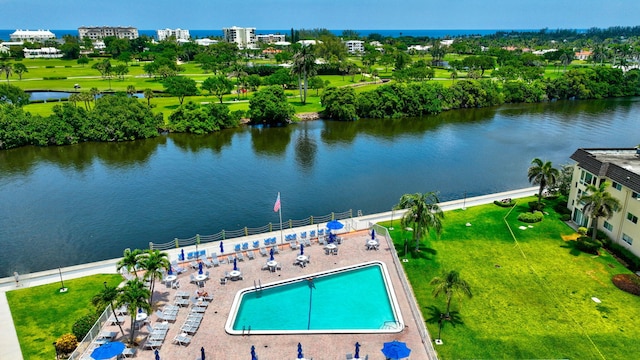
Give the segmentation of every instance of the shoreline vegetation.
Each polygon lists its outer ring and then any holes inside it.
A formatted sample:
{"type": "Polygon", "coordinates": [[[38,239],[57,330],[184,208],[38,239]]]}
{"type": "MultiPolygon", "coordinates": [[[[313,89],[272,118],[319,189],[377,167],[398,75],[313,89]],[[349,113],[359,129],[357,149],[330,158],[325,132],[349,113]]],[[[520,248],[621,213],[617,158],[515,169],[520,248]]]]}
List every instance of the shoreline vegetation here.
{"type": "Polygon", "coordinates": [[[276,126],[322,118],[343,121],[373,118],[417,118],[450,110],[487,107],[510,103],[536,103],[569,99],[581,100],[640,95],[640,56],[636,50],[640,45],[640,27],[614,27],[606,29],[590,29],[584,33],[568,30],[529,32],[503,32],[482,36],[462,36],[444,40],[410,36],[386,37],[375,33],[362,38],[354,31],[346,31],[341,38],[324,29],[292,31],[286,38],[294,44],[281,48],[267,44],[256,50],[240,49],[235,44],[222,42],[206,47],[191,43],[179,44],[172,40],[153,43],[145,35],[133,40],[106,38],[104,50],[95,49],[90,41],[69,36],[58,47],[64,59],[22,59],[22,49],[44,45],[27,43],[19,47],[13,46],[0,59],[0,73],[7,81],[0,85],[0,150],[29,145],[64,145],[90,141],[128,141],[156,136],[163,132],[209,133],[243,124],[276,126]],[[24,92],[44,89],[73,92],[67,101],[31,102],[24,92]],[[362,51],[347,53],[343,40],[360,40],[363,46],[362,51]],[[295,42],[302,39],[320,39],[316,45],[303,46],[295,42]],[[131,100],[126,96],[106,96],[122,94],[131,96],[136,93],[143,93],[143,98],[131,100]]]}

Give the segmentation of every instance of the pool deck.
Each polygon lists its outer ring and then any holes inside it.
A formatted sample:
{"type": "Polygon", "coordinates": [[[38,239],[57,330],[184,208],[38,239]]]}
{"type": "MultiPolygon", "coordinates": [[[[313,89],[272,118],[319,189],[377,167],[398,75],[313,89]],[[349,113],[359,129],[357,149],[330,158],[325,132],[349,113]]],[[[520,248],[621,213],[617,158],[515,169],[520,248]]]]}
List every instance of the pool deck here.
{"type": "MultiPolygon", "coordinates": [[[[280,245],[282,252],[274,257],[282,264],[282,270],[274,273],[260,269],[267,259],[256,252],[255,260],[248,260],[245,255],[245,262],[238,262],[238,266],[243,273],[244,280],[229,281],[227,285],[221,285],[219,279],[226,271],[232,271],[233,264],[224,264],[209,269],[211,278],[204,287],[215,299],[206,311],[201,325],[188,347],[172,343],[188,312],[188,308],[181,309],[176,322],[170,325],[170,330],[160,350],[161,359],[199,359],[200,348],[204,347],[208,358],[221,359],[250,359],[250,349],[253,344],[260,360],[297,358],[297,343],[301,342],[306,359],[344,359],[347,353],[353,354],[355,341],[361,344],[360,353],[361,359],[368,355],[371,360],[384,358],[380,350],[384,342],[395,340],[406,342],[412,350],[410,359],[429,359],[435,357],[431,340],[423,344],[416,328],[423,320],[413,318],[409,302],[415,303],[411,294],[408,298],[400,282],[405,277],[403,270],[394,264],[393,252],[383,237],[377,236],[381,243],[380,250],[366,250],[365,244],[370,236],[367,230],[371,224],[391,219],[398,219],[401,213],[392,211],[350,219],[348,226],[350,231],[342,235],[346,240],[339,247],[339,255],[325,255],[323,247],[315,241],[311,247],[305,247],[305,254],[311,254],[311,263],[305,268],[293,265],[299,250],[292,250],[286,245],[280,245]],[[263,284],[284,279],[364,262],[378,260],[384,262],[387,266],[406,327],[402,332],[393,334],[355,334],[271,335],[229,335],[223,330],[235,294],[240,289],[253,286],[253,280],[260,280],[263,284]]],[[[3,335],[0,339],[0,359],[21,360],[22,356],[5,293],[17,288],[13,278],[1,278],[0,283],[0,322],[3,335]]],[[[504,198],[519,198],[532,195],[537,191],[537,187],[516,190],[440,203],[441,208],[445,211],[489,203],[504,198]]],[[[119,259],[112,259],[99,262],[63,268],[64,279],[69,279],[101,273],[116,273],[115,264],[119,259]]],[[[58,269],[21,275],[19,288],[36,286],[59,281],[58,269]]],[[[166,303],[172,303],[175,291],[158,283],[155,296],[157,309],[166,303]]],[[[180,290],[195,293],[197,286],[189,283],[189,274],[197,271],[189,269],[186,273],[179,276],[181,286],[180,290]]],[[[153,351],[139,349],[136,358],[141,359],[154,359],[153,351]]],[[[252,240],[251,238],[238,238],[224,243],[229,246],[252,240]]],[[[296,304],[274,304],[274,310],[283,311],[296,304]]],[[[119,333],[115,340],[123,339],[116,325],[104,328],[119,333]]],[[[172,260],[177,256],[178,249],[168,251],[172,260]]],[[[146,337],[146,329],[136,333],[138,337],[146,337]]],[[[300,232],[306,229],[290,229],[287,233],[300,232]]],[[[348,289],[344,289],[344,296],[351,296],[348,289]]],[[[154,324],[157,319],[153,314],[150,319],[154,324]]],[[[129,327],[124,327],[127,336],[129,327]]]]}
{"type": "MultiPolygon", "coordinates": [[[[360,352],[362,359],[368,354],[370,359],[385,359],[380,350],[384,342],[398,340],[406,343],[411,350],[411,359],[430,359],[415,328],[417,324],[409,308],[409,300],[402,289],[399,276],[405,276],[397,271],[386,239],[379,237],[381,245],[379,250],[366,250],[366,242],[371,238],[367,230],[342,234],[344,241],[339,247],[339,255],[326,255],[323,246],[314,241],[311,246],[305,247],[305,255],[310,255],[310,263],[304,268],[293,264],[300,250],[292,250],[288,244],[280,246],[280,254],[276,254],[274,259],[282,265],[282,271],[272,272],[261,269],[268,259],[256,252],[256,259],[236,263],[243,274],[244,280],[230,281],[225,285],[221,285],[219,280],[225,272],[233,270],[233,264],[224,264],[209,269],[211,280],[207,281],[204,289],[215,298],[207,309],[200,327],[187,347],[172,343],[174,337],[181,333],[180,328],[190,310],[186,307],[179,310],[177,320],[173,323],[159,352],[162,359],[199,359],[201,346],[205,348],[206,356],[215,359],[250,359],[250,347],[254,345],[260,360],[296,359],[297,355],[297,344],[301,342],[306,359],[344,359],[347,353],[353,353],[356,341],[361,344],[360,352]],[[326,334],[262,335],[228,335],[224,329],[235,295],[240,289],[253,286],[253,280],[260,281],[264,284],[340,267],[344,267],[378,259],[386,264],[406,326],[400,333],[382,334],[326,334]]],[[[181,286],[178,290],[168,289],[163,285],[155,293],[156,309],[167,303],[172,303],[176,290],[185,291],[194,294],[199,289],[197,285],[189,283],[189,275],[198,271],[189,269],[178,277],[181,286]]],[[[138,350],[138,359],[154,359],[154,352],[150,350],[138,350]]],[[[295,304],[273,303],[274,311],[286,312],[287,307],[297,306],[295,304]]],[[[119,332],[117,325],[107,325],[102,329],[119,332]]],[[[145,338],[148,333],[146,329],[137,332],[138,337],[145,338]]],[[[341,296],[353,296],[347,288],[341,296]]],[[[158,320],[155,314],[150,317],[152,324],[158,320]]],[[[130,325],[128,317],[124,329],[129,329],[130,325]]],[[[121,333],[115,340],[121,340],[121,333]]]]}

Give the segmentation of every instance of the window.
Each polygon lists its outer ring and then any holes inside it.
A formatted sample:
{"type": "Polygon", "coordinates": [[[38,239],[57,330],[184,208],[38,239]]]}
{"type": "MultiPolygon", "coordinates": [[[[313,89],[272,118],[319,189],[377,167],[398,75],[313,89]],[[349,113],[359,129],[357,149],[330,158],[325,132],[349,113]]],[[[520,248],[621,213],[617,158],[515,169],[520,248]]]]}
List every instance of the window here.
{"type": "Polygon", "coordinates": [[[632,245],[633,239],[626,234],[623,233],[622,240],[630,245],[632,245]]]}
{"type": "Polygon", "coordinates": [[[627,216],[627,220],[628,220],[634,223],[635,224],[637,224],[638,220],[638,217],[632,214],[633,213],[628,213],[627,216]]]}
{"type": "Polygon", "coordinates": [[[583,170],[581,174],[581,177],[580,182],[583,184],[593,184],[591,183],[595,180],[593,175],[590,173],[583,170]]]}
{"type": "Polygon", "coordinates": [[[620,184],[616,182],[612,182],[612,185],[611,186],[617,190],[620,191],[622,188],[621,184],[620,184]]]}
{"type": "Polygon", "coordinates": [[[640,200],[640,196],[637,192],[633,192],[632,194],[632,198],[637,199],[635,200],[640,200]]]}
{"type": "Polygon", "coordinates": [[[613,225],[606,221],[604,223],[605,230],[606,229],[611,232],[613,231],[613,225]]]}

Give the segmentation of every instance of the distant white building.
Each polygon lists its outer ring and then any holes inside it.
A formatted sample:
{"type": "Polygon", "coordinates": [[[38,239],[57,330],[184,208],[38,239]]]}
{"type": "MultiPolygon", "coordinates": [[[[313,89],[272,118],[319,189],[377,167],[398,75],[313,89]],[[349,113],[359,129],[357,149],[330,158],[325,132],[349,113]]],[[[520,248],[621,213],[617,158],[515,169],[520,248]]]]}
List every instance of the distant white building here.
{"type": "Polygon", "coordinates": [[[184,30],[179,28],[175,29],[171,29],[167,28],[168,29],[163,29],[157,30],[157,36],[159,41],[162,41],[167,39],[173,37],[177,40],[188,40],[190,39],[190,35],[189,30],[184,30]]]}
{"type": "Polygon", "coordinates": [[[10,51],[9,47],[4,46],[1,42],[0,44],[0,53],[4,54],[8,54],[10,51]]]}
{"type": "Polygon", "coordinates": [[[260,35],[256,35],[256,39],[258,43],[273,44],[279,42],[284,42],[285,40],[285,35],[277,34],[264,34],[260,35]]]}
{"type": "Polygon", "coordinates": [[[347,47],[347,52],[351,54],[359,54],[364,53],[364,41],[358,40],[349,40],[344,42],[346,47],[347,47]]]}
{"type": "Polygon", "coordinates": [[[425,52],[427,51],[432,47],[428,45],[412,45],[408,47],[408,50],[413,50],[419,52],[425,52]]]}
{"type": "Polygon", "coordinates": [[[16,42],[20,41],[37,42],[44,42],[47,40],[56,38],[55,34],[48,30],[23,30],[18,29],[14,33],[10,34],[10,40],[16,42]]]}
{"type": "Polygon", "coordinates": [[[112,27],[108,26],[94,27],[83,27],[78,28],[79,35],[80,39],[88,38],[94,41],[97,40],[101,40],[106,37],[110,37],[125,38],[132,40],[138,38],[138,32],[137,28],[133,27],[112,27]]]}
{"type": "Polygon", "coordinates": [[[234,26],[230,28],[223,28],[223,37],[226,42],[232,42],[238,44],[238,48],[251,48],[255,45],[256,41],[256,37],[255,32],[256,28],[242,28],[234,26]]]}
{"type": "Polygon", "coordinates": [[[207,38],[201,38],[203,39],[198,39],[194,40],[195,43],[202,46],[210,46],[210,45],[218,43],[218,40],[211,39],[207,38]]]}
{"type": "Polygon", "coordinates": [[[44,47],[46,48],[34,49],[30,49],[24,48],[23,50],[25,58],[61,58],[63,55],[60,50],[52,47],[44,47]]]}
{"type": "Polygon", "coordinates": [[[446,40],[441,40],[440,43],[442,46],[451,46],[453,44],[454,40],[455,39],[444,39],[446,40]]]}
{"type": "Polygon", "coordinates": [[[300,40],[296,43],[303,45],[301,46],[317,45],[318,43],[322,43],[322,41],[318,40],[300,40]]]}

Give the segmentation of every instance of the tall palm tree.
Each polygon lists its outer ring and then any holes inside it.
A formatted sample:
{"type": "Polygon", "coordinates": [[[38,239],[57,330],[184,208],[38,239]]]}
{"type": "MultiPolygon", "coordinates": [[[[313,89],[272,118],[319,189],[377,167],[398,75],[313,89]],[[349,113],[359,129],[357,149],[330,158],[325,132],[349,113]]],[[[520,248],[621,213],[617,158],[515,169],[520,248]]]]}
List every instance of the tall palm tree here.
{"type": "Polygon", "coordinates": [[[439,236],[442,230],[442,219],[444,219],[444,213],[438,204],[439,200],[435,192],[425,193],[405,194],[401,197],[399,203],[394,207],[397,209],[407,209],[401,221],[402,227],[413,226],[413,235],[416,246],[415,251],[419,251],[420,238],[429,233],[433,228],[439,236]]]}
{"type": "Polygon", "coordinates": [[[131,96],[136,93],[136,90],[134,85],[128,85],[126,90],[127,94],[131,96]]]}
{"type": "Polygon", "coordinates": [[[459,273],[455,269],[450,271],[443,271],[441,275],[435,277],[430,281],[429,285],[435,285],[432,293],[435,299],[440,295],[444,295],[446,299],[446,309],[445,318],[450,319],[450,303],[454,295],[461,296],[459,297],[466,296],[472,299],[472,293],[469,285],[465,280],[460,277],[459,273]]]}
{"type": "Polygon", "coordinates": [[[592,239],[596,241],[597,230],[599,219],[603,217],[609,220],[620,207],[620,201],[612,196],[606,189],[611,183],[604,181],[597,187],[593,185],[588,185],[585,191],[581,196],[579,200],[585,203],[583,210],[585,214],[591,218],[592,224],[592,239]]]}
{"type": "Polygon", "coordinates": [[[95,295],[92,299],[92,304],[99,309],[103,309],[110,305],[112,310],[113,315],[116,319],[116,323],[119,327],[123,337],[125,336],[124,331],[120,322],[118,318],[115,313],[114,302],[117,298],[119,293],[118,289],[115,287],[109,287],[105,281],[104,284],[104,289],[99,293],[95,295]]]}
{"type": "Polygon", "coordinates": [[[551,187],[555,185],[560,175],[559,171],[553,167],[550,161],[543,162],[540,158],[534,158],[531,162],[532,166],[529,167],[528,172],[528,177],[529,181],[534,185],[539,185],[538,200],[538,206],[540,205],[544,188],[548,186],[551,187]]]}
{"type": "Polygon", "coordinates": [[[147,103],[150,108],[150,104],[151,98],[153,98],[154,97],[154,93],[152,89],[148,88],[145,88],[143,92],[144,96],[147,100],[147,103]]]}
{"type": "Polygon", "coordinates": [[[116,265],[119,272],[123,268],[128,271],[126,272],[133,273],[138,279],[137,268],[139,265],[141,253],[143,252],[139,249],[132,250],[128,248],[124,250],[123,258],[118,261],[116,265]]]}
{"type": "Polygon", "coordinates": [[[9,83],[9,78],[10,76],[13,72],[13,68],[12,64],[4,62],[2,63],[0,63],[0,72],[4,72],[6,77],[7,83],[9,83]]]}
{"type": "Polygon", "coordinates": [[[315,61],[316,59],[313,50],[313,46],[309,45],[300,47],[293,57],[293,63],[292,72],[298,76],[298,85],[302,104],[306,104],[308,85],[308,78],[314,75],[315,71],[315,61]]]}
{"type": "Polygon", "coordinates": [[[152,305],[153,295],[156,279],[161,279],[164,275],[163,271],[169,269],[170,263],[167,253],[156,250],[148,250],[141,255],[139,263],[140,267],[145,270],[144,278],[149,280],[151,295],[149,299],[149,304],[152,305]]]}
{"type": "Polygon", "coordinates": [[[151,311],[151,307],[148,302],[150,295],[150,290],[146,288],[143,282],[137,278],[128,281],[120,290],[116,302],[116,306],[120,306],[125,305],[131,317],[130,344],[134,343],[135,328],[134,326],[136,317],[139,309],[146,312],[148,315],[151,311]]]}

